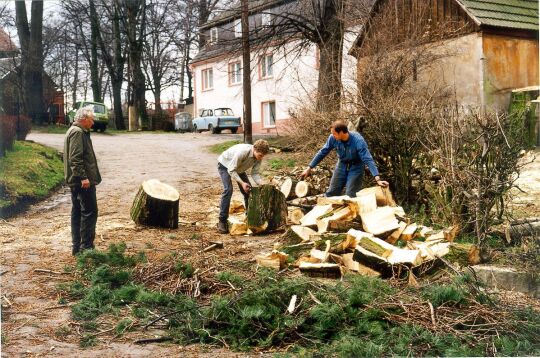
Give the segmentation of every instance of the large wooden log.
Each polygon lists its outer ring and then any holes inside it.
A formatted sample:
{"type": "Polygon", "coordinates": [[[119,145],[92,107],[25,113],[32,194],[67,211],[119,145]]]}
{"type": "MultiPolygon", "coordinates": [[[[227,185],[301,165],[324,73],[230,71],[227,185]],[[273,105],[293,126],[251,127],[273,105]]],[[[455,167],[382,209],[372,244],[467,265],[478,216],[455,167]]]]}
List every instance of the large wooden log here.
{"type": "Polygon", "coordinates": [[[313,186],[311,183],[304,181],[300,181],[296,184],[295,189],[295,195],[299,198],[301,198],[309,196],[314,193],[313,186]]]}
{"type": "Polygon", "coordinates": [[[178,228],[179,194],[174,188],[155,179],[152,179],[147,181],[143,182],[133,202],[130,213],[134,222],[141,225],[150,226],[154,226],[174,229],[178,228]]]}
{"type": "Polygon", "coordinates": [[[248,228],[254,233],[261,233],[274,231],[286,225],[288,213],[286,199],[282,192],[272,185],[265,184],[259,187],[252,187],[248,203],[247,218],[248,228]]]}
{"type": "Polygon", "coordinates": [[[287,200],[292,199],[296,197],[295,192],[296,185],[298,181],[290,177],[287,177],[280,186],[280,191],[283,193],[287,200]]]}

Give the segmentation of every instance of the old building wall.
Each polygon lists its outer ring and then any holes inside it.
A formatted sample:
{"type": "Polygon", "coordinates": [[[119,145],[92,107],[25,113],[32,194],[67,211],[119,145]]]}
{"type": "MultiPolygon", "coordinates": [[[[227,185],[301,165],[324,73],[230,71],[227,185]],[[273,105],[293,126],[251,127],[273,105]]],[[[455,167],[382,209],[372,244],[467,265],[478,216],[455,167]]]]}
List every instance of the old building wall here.
{"type": "MultiPolygon", "coordinates": [[[[411,86],[418,86],[419,90],[425,88],[446,93],[450,100],[454,100],[463,108],[474,108],[481,107],[483,102],[482,95],[483,89],[482,66],[482,38],[480,33],[470,33],[470,34],[442,41],[421,45],[421,49],[417,48],[414,50],[434,59],[419,69],[415,81],[411,75],[411,86]]],[[[364,68],[370,64],[370,56],[366,56],[359,59],[357,63],[358,81],[361,85],[364,68]]],[[[410,50],[404,49],[399,52],[405,52],[410,50]]],[[[393,54],[398,54],[397,50],[393,54]]]]}
{"type": "Polygon", "coordinates": [[[482,46],[484,55],[484,89],[486,106],[496,109],[507,109],[509,104],[511,90],[513,89],[531,86],[539,84],[539,44],[538,39],[524,38],[504,36],[496,34],[484,33],[482,46]]]}

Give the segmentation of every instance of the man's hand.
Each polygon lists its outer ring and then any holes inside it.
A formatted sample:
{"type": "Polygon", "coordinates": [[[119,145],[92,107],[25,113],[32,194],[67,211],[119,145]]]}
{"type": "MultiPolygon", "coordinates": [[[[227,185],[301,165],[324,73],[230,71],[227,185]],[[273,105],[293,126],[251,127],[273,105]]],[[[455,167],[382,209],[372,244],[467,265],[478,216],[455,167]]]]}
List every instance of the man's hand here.
{"type": "Polygon", "coordinates": [[[244,182],[243,181],[241,185],[243,189],[246,193],[249,193],[251,189],[251,188],[250,184],[244,182]]]}
{"type": "Polygon", "coordinates": [[[311,173],[311,170],[313,170],[309,167],[307,168],[302,172],[300,176],[301,176],[302,179],[304,179],[308,177],[311,173]]]}
{"type": "Polygon", "coordinates": [[[378,185],[382,187],[388,187],[389,185],[390,184],[386,181],[381,180],[379,176],[377,176],[376,175],[375,180],[377,184],[378,185]]]}
{"type": "Polygon", "coordinates": [[[81,188],[86,189],[88,189],[90,187],[90,183],[89,179],[85,179],[81,181],[81,188]]]}

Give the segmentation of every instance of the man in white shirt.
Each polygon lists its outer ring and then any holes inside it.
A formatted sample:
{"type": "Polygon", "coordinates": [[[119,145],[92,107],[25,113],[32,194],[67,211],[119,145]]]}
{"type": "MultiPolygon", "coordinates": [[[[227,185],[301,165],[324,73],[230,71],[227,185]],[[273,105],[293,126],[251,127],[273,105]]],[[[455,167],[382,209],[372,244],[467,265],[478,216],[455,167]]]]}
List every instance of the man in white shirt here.
{"type": "Polygon", "coordinates": [[[234,179],[238,184],[240,190],[244,197],[246,209],[248,204],[249,192],[251,188],[251,184],[246,173],[251,167],[251,176],[256,185],[260,185],[262,181],[259,173],[262,159],[269,151],[269,145],[267,141],[263,140],[257,140],[253,145],[249,144],[238,144],[233,146],[221,154],[218,159],[218,171],[223,183],[224,189],[221,199],[218,229],[219,233],[228,233],[228,226],[227,221],[229,214],[230,203],[233,191],[232,179],[234,179]]]}

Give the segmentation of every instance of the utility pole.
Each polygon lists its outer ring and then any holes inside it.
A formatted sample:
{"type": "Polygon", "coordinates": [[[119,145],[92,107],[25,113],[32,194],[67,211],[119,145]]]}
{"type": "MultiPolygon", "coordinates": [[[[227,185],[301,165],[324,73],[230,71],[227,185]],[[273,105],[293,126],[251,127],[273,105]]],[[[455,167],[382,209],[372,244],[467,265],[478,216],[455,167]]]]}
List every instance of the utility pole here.
{"type": "Polygon", "coordinates": [[[243,106],[244,108],[243,114],[244,123],[244,143],[253,144],[252,133],[252,118],[251,95],[251,77],[250,54],[249,31],[249,13],[248,0],[241,0],[242,7],[241,18],[242,40],[243,68],[243,98],[244,102],[243,106]]]}

